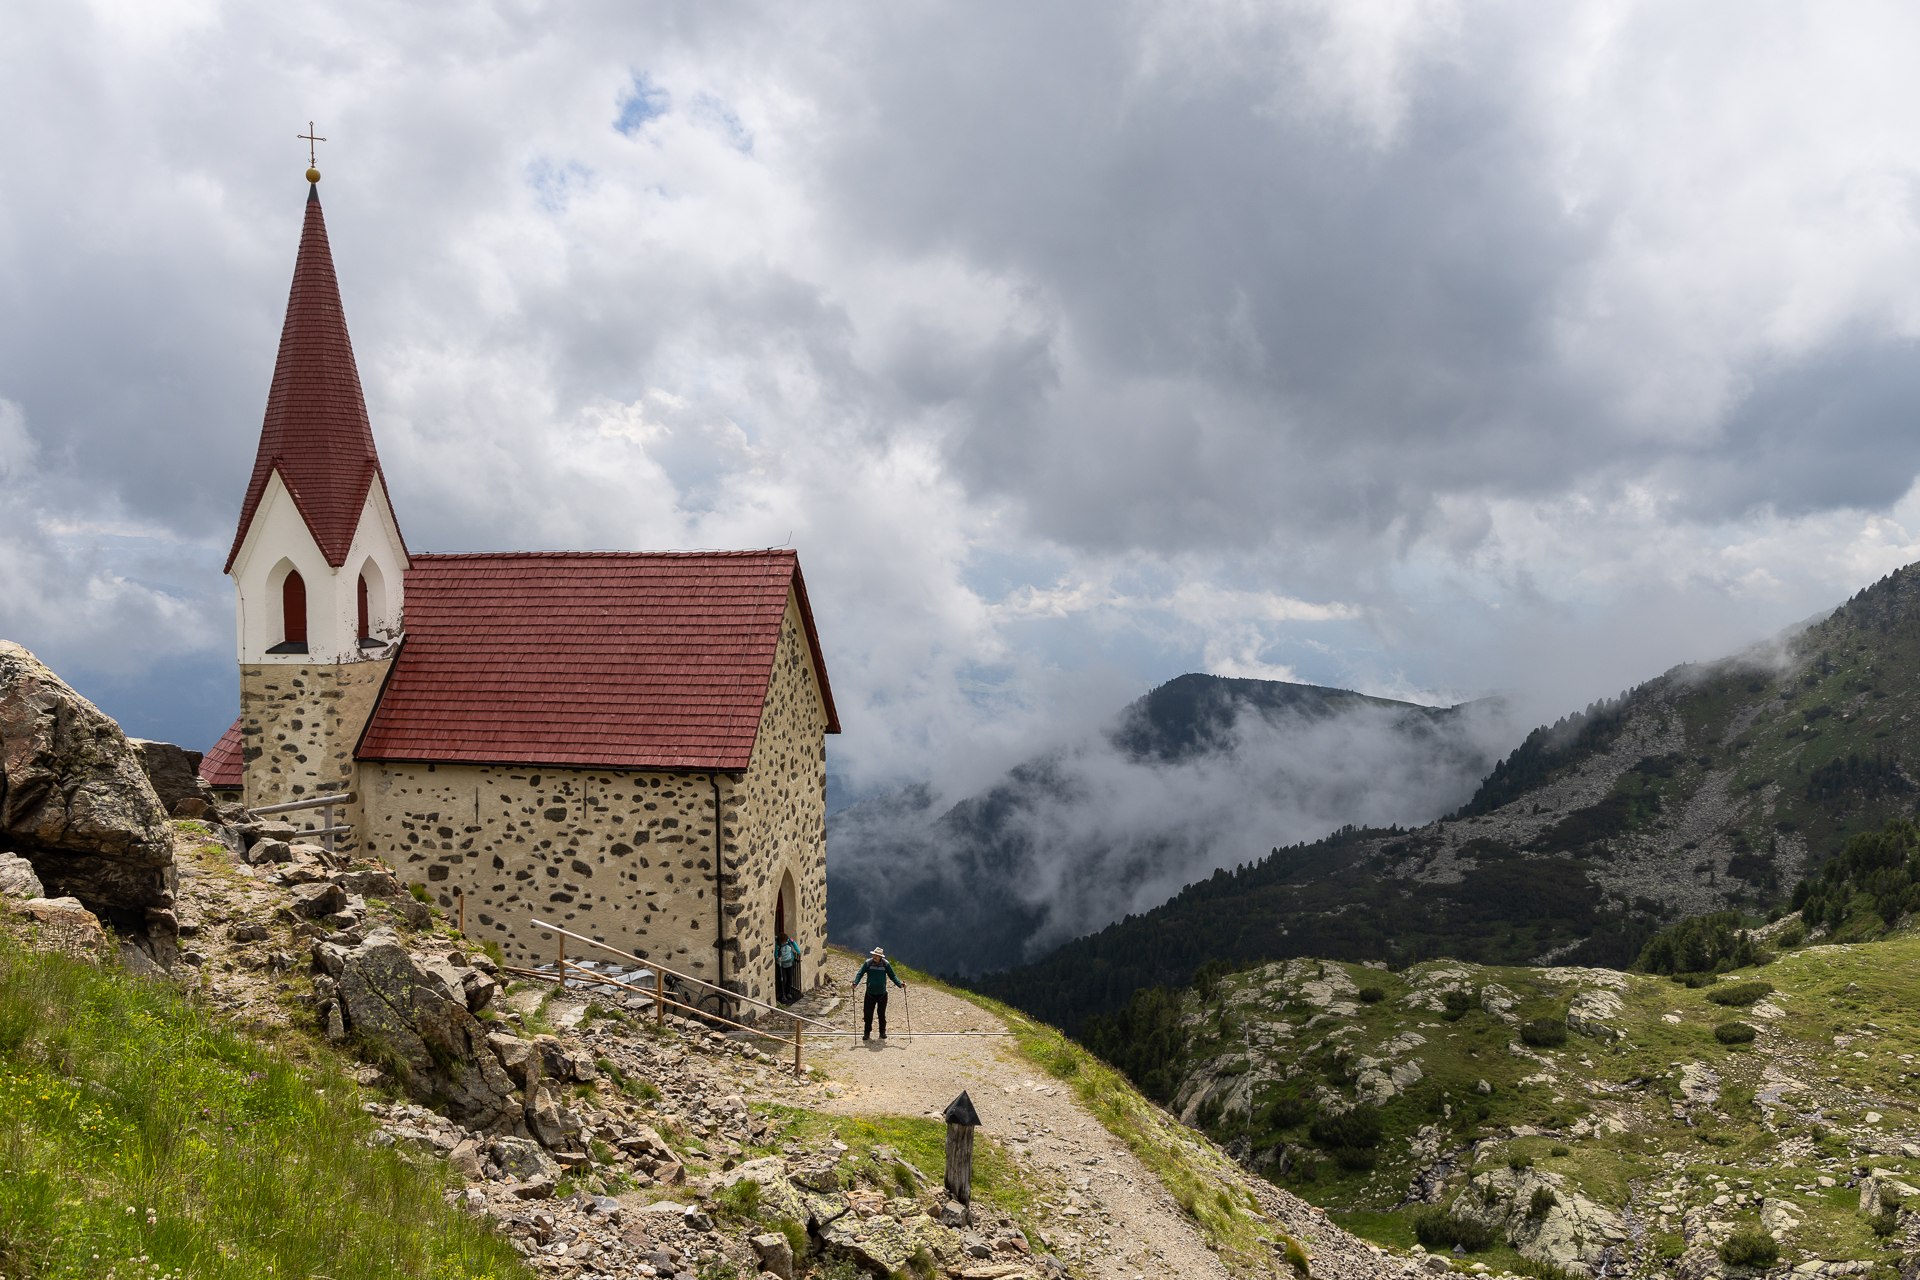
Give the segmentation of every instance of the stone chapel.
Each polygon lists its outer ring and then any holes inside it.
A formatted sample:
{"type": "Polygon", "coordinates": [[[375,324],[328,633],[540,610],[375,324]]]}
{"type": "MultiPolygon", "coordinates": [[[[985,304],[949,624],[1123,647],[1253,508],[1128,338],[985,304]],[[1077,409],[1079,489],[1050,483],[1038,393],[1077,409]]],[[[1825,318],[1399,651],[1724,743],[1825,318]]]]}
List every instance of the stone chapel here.
{"type": "Polygon", "coordinates": [[[515,964],[552,960],[555,935],[529,924],[536,917],[753,998],[772,999],[776,931],[796,939],[808,985],[825,941],[824,736],[840,729],[797,555],[789,550],[718,552],[536,552],[428,554],[409,552],[389,500],[342,309],[316,182],[310,169],[303,231],[256,459],[225,570],[234,583],[241,714],[201,766],[209,783],[253,808],[351,790],[343,848],[382,859],[404,883],[423,884],[450,913],[463,894],[469,937],[495,941],[515,964]]]}

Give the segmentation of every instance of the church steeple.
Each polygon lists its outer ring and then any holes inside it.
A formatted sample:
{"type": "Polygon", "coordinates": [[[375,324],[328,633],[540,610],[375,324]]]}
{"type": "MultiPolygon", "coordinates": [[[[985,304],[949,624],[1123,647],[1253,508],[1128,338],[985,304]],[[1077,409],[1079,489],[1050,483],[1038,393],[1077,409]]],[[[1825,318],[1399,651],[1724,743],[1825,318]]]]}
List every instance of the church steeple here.
{"type": "Polygon", "coordinates": [[[383,655],[402,632],[408,554],[389,502],[345,321],[318,192],[319,172],[311,167],[302,236],[257,454],[226,570],[235,583],[239,658],[244,668],[252,664],[356,665],[383,655]]]}
{"type": "Polygon", "coordinates": [[[345,563],[364,505],[377,477],[384,495],[385,487],[345,319],[317,188],[318,171],[308,170],[312,177],[292,286],[255,463],[225,571],[231,573],[276,470],[327,563],[337,570],[345,563]]]}

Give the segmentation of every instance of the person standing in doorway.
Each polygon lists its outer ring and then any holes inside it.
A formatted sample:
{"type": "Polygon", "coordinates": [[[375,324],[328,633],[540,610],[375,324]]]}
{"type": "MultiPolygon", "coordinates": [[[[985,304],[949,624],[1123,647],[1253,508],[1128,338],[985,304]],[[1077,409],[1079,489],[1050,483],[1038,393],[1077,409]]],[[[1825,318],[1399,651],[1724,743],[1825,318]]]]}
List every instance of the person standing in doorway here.
{"type": "Polygon", "coordinates": [[[783,1004],[789,1004],[798,998],[797,979],[800,954],[797,944],[788,936],[780,934],[776,945],[777,984],[776,999],[783,1004]]]}
{"type": "Polygon", "coordinates": [[[888,995],[886,985],[889,980],[904,991],[905,984],[899,980],[881,948],[875,947],[855,975],[851,985],[857,986],[864,976],[867,985],[864,1003],[864,1023],[863,1042],[871,1039],[876,1010],[879,1018],[879,1035],[882,1040],[887,1038],[887,1009],[888,995]]]}

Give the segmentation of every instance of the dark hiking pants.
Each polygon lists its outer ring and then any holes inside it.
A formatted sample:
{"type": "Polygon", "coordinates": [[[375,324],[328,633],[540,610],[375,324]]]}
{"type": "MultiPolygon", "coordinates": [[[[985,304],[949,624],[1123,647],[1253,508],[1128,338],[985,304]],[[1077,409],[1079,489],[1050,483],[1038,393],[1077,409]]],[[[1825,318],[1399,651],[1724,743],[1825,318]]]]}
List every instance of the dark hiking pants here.
{"type": "Polygon", "coordinates": [[[882,1038],[887,1037],[887,1014],[888,994],[883,991],[879,993],[869,992],[864,998],[864,1030],[863,1039],[872,1036],[875,1014],[877,1009],[879,1022],[879,1033],[882,1038]]]}

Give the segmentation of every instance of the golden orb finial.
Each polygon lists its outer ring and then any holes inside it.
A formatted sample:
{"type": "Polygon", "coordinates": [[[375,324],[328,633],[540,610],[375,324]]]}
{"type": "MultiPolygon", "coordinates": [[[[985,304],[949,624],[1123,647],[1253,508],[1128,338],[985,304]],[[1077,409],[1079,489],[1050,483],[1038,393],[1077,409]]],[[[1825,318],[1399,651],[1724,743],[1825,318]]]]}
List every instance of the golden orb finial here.
{"type": "Polygon", "coordinates": [[[321,177],[320,171],[315,168],[310,167],[305,174],[306,179],[311,184],[317,184],[321,177]]]}

